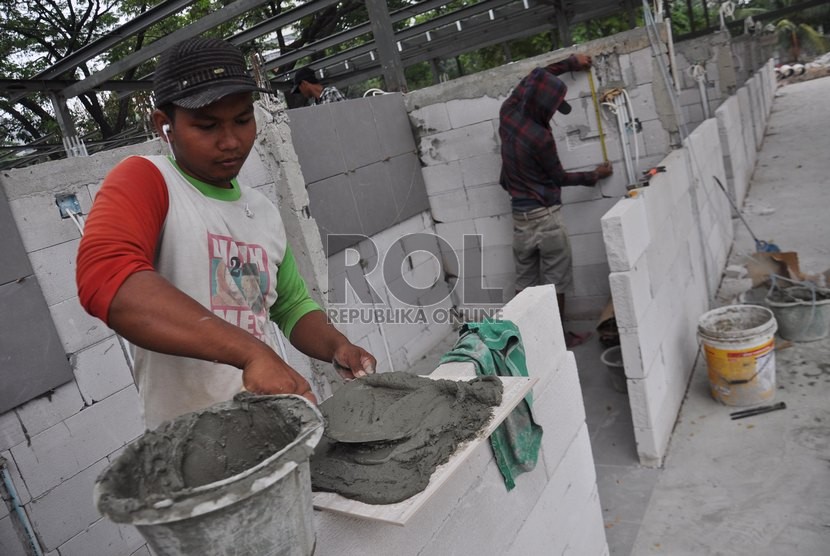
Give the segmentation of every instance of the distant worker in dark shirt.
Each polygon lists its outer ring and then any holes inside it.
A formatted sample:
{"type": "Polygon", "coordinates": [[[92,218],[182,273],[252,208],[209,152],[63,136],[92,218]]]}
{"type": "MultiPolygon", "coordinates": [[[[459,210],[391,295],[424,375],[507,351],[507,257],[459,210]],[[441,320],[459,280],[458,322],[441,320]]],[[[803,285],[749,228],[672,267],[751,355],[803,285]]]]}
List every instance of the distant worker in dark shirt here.
{"type": "Polygon", "coordinates": [[[294,86],[291,91],[292,94],[301,94],[307,99],[311,100],[312,105],[324,104],[346,100],[346,97],[334,86],[324,86],[319,80],[312,69],[307,67],[303,67],[295,73],[294,80],[294,86]]]}
{"type": "MultiPolygon", "coordinates": [[[[602,163],[591,172],[565,172],[560,161],[549,123],[556,112],[568,114],[572,109],[565,99],[568,87],[556,76],[569,71],[590,70],[592,58],[583,54],[577,54],[557,63],[535,69],[522,79],[501,107],[499,132],[501,143],[502,167],[500,182],[511,196],[514,234],[513,244],[517,293],[528,287],[544,284],[556,284],[560,316],[564,314],[565,294],[572,286],[572,263],[570,242],[561,215],[561,187],[577,185],[594,186],[599,180],[612,174],[611,163],[602,163]]],[[[567,347],[573,347],[587,340],[587,335],[566,332],[567,347]]]]}

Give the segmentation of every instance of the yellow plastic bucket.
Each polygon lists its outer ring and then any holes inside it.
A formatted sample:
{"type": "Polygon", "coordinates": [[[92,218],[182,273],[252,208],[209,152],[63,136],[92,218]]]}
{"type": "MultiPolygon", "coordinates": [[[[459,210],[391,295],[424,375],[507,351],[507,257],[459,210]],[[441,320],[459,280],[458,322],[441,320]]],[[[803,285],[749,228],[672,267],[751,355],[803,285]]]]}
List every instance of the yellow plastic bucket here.
{"type": "Polygon", "coordinates": [[[776,386],[774,340],[777,324],[773,313],[765,307],[753,305],[733,305],[706,312],[699,320],[698,332],[705,354],[712,397],[726,405],[733,406],[754,405],[774,398],[776,386]]]}

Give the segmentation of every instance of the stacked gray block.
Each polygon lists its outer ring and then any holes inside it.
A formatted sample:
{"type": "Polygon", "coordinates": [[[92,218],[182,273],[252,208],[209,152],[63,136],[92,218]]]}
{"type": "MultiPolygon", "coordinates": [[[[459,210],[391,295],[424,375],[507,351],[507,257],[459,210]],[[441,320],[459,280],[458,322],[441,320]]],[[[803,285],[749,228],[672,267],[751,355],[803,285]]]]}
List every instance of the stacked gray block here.
{"type": "Polygon", "coordinates": [[[345,234],[373,235],[428,209],[426,192],[401,94],[387,94],[287,111],[294,146],[308,191],[311,214],[319,227],[328,256],[358,242],[355,238],[340,237],[345,234]]]}

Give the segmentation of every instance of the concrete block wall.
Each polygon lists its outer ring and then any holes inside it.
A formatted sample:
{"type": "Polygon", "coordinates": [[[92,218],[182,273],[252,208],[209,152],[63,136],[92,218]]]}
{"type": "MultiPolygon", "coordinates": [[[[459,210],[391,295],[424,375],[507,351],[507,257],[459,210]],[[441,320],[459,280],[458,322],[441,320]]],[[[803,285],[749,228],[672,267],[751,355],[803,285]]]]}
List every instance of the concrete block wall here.
{"type": "MultiPolygon", "coordinates": [[[[123,351],[112,331],[86,313],[79,304],[74,279],[75,255],[81,234],[70,219],[61,219],[55,203],[55,194],[75,193],[84,214],[88,213],[102,178],[111,167],[128,154],[159,154],[163,151],[157,141],[79,159],[70,159],[4,172],[0,179],[17,227],[73,371],[73,380],[47,394],[0,415],[0,455],[6,460],[20,501],[44,552],[49,555],[100,554],[146,554],[142,537],[131,527],[120,526],[100,518],[92,502],[92,488],[97,475],[130,442],[143,432],[138,396],[123,351]]],[[[27,554],[19,537],[4,504],[0,518],[0,551],[4,554],[27,554]]]]}
{"type": "Polygon", "coordinates": [[[757,81],[750,80],[725,101],[715,112],[720,132],[721,143],[724,153],[724,163],[730,193],[738,206],[742,205],[746,195],[757,157],[757,145],[756,134],[762,137],[766,122],[771,112],[775,91],[777,87],[772,60],[768,60],[757,72],[757,81]],[[750,93],[751,88],[758,89],[755,93],[750,93]],[[755,102],[756,97],[763,102],[755,102]]]}
{"type": "Polygon", "coordinates": [[[685,122],[689,130],[693,130],[706,119],[707,109],[709,117],[713,116],[716,109],[723,101],[737,89],[737,79],[731,49],[731,41],[728,33],[716,33],[676,43],[675,46],[678,81],[680,85],[679,99],[685,122]],[[703,92],[692,71],[696,65],[703,66],[705,74],[703,92]]]}
{"type": "MultiPolygon", "coordinates": [[[[501,105],[521,78],[535,67],[563,59],[577,50],[572,48],[521,61],[411,93],[405,97],[417,138],[425,182],[436,230],[455,251],[449,258],[459,258],[465,234],[479,234],[485,262],[483,282],[487,288],[501,289],[503,299],[508,301],[514,294],[515,271],[512,256],[512,219],[508,194],[498,184],[501,163],[498,133],[498,112],[501,105]]],[[[609,159],[614,163],[615,175],[592,188],[578,186],[563,188],[563,214],[572,244],[575,284],[566,304],[567,317],[575,318],[597,317],[607,303],[610,293],[606,278],[609,273],[599,219],[626,190],[627,181],[616,118],[603,108],[603,127],[609,159]]],[[[656,164],[671,150],[665,106],[655,100],[653,85],[659,87],[659,74],[644,30],[636,30],[580,45],[578,51],[593,55],[595,63],[596,86],[600,93],[611,87],[625,87],[629,92],[636,115],[644,128],[638,139],[640,158],[636,174],[656,164]]],[[[571,115],[554,115],[552,127],[560,158],[567,171],[591,170],[603,160],[597,120],[586,73],[576,72],[559,76],[569,86],[566,98],[573,108],[571,115]]],[[[464,304],[459,295],[455,303],[464,304]]]]}
{"type": "MultiPolygon", "coordinates": [[[[75,380],[46,395],[0,415],[0,455],[6,459],[26,512],[45,551],[50,554],[146,554],[142,538],[132,529],[101,520],[92,504],[92,486],[97,475],[120,450],[143,432],[138,397],[123,350],[112,331],[85,312],[79,304],[74,280],[75,256],[81,235],[70,219],[61,219],[55,203],[55,194],[76,193],[83,215],[88,213],[105,174],[120,160],[131,155],[166,153],[159,140],[96,154],[88,158],[63,160],[3,173],[0,180],[28,256],[45,297],[64,350],[72,366],[75,380]]],[[[290,242],[313,295],[325,303],[325,280],[314,268],[327,264],[316,224],[301,208],[308,205],[308,197],[298,200],[292,192],[297,186],[306,192],[300,173],[287,171],[298,162],[281,134],[286,121],[257,110],[260,136],[240,175],[240,181],[258,189],[280,206],[290,242]]],[[[379,359],[381,370],[405,368],[429,350],[452,330],[447,322],[433,327],[398,325],[367,330],[346,326],[344,330],[352,340],[372,351],[379,359]]],[[[435,231],[427,213],[420,212],[372,238],[383,253],[405,234],[435,231]]],[[[427,283],[432,272],[430,258],[414,253],[401,275],[412,284],[427,283]]],[[[0,516],[0,545],[2,554],[20,552],[22,546],[3,505],[4,514],[0,516]]],[[[312,362],[285,342],[287,361],[305,377],[320,385],[312,362]]],[[[401,121],[411,141],[406,114],[401,121]]],[[[378,279],[378,291],[390,297],[378,279]]],[[[442,280],[436,287],[448,288],[442,280]]],[[[448,301],[438,307],[449,309],[448,301]]]]}
{"type": "Polygon", "coordinates": [[[643,465],[659,466],[662,462],[698,351],[696,328],[699,317],[709,309],[726,264],[734,233],[731,204],[715,182],[715,177],[727,185],[726,161],[730,166],[731,183],[744,197],[756,158],[755,126],[765,130],[768,113],[763,108],[764,95],[772,98],[772,85],[764,73],[771,66],[767,63],[753,86],[751,80],[717,110],[717,117],[704,121],[688,137],[683,147],[672,152],[660,163],[667,171],[655,176],[635,197],[621,200],[601,218],[610,271],[609,278],[621,344],[639,458],[643,465]],[[743,116],[744,108],[752,108],[759,117],[756,121],[743,116]],[[751,153],[744,149],[744,138],[751,132],[751,153]],[[756,87],[752,98],[745,87],[756,87]]]}
{"type": "MultiPolygon", "coordinates": [[[[556,306],[554,287],[528,288],[504,307],[504,317],[516,323],[522,333],[529,375],[540,379],[533,391],[535,419],[543,428],[542,447],[535,470],[518,476],[515,489],[507,492],[488,443],[483,443],[404,527],[349,517],[329,512],[315,512],[317,539],[316,553],[322,555],[361,553],[368,556],[381,555],[455,554],[461,556],[480,554],[576,554],[587,556],[608,554],[584,409],[574,356],[564,346],[560,322],[556,311],[538,311],[539,306],[556,306]]],[[[438,368],[432,376],[475,376],[471,364],[450,363],[438,368]]]]}

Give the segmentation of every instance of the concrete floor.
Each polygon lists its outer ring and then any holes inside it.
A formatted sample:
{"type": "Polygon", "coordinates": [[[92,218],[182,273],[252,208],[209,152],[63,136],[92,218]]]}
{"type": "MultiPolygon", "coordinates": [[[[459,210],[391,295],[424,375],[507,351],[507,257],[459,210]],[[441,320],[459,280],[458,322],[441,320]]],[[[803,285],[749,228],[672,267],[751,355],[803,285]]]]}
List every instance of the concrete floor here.
{"type": "MultiPolygon", "coordinates": [[[[628,396],[613,389],[611,375],[600,359],[602,349],[595,335],[588,343],[575,349],[611,556],[641,556],[659,554],[670,556],[777,556],[784,555],[819,556],[830,554],[830,340],[796,344],[776,352],[777,400],[786,402],[788,409],[734,421],[728,415],[737,409],[721,405],[710,396],[705,361],[699,359],[662,468],[645,468],[638,464],[628,396]]],[[[774,242],[785,251],[798,251],[802,270],[818,274],[830,268],[830,221],[825,204],[829,165],[830,78],[780,87],[743,212],[756,237],[774,242]]],[[[729,264],[739,264],[755,250],[753,239],[739,220],[735,220],[736,238],[729,264]]],[[[413,371],[429,374],[442,354],[453,346],[453,335],[437,346],[413,371]]],[[[570,330],[592,330],[596,322],[569,322],[570,330]]]]}

